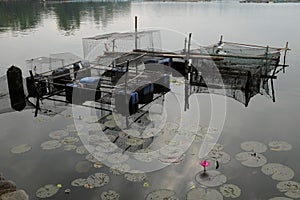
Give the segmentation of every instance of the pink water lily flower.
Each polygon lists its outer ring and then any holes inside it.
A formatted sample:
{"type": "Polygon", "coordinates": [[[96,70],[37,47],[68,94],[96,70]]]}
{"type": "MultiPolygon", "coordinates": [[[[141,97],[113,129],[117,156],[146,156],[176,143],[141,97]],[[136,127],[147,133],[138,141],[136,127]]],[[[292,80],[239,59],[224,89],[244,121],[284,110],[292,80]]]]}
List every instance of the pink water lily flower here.
{"type": "Polygon", "coordinates": [[[200,163],[200,165],[204,167],[204,174],[206,171],[206,166],[207,168],[210,164],[211,163],[205,160],[202,160],[200,163]]]}
{"type": "Polygon", "coordinates": [[[200,162],[201,166],[206,167],[208,167],[210,164],[211,163],[205,160],[203,160],[200,162]]]}

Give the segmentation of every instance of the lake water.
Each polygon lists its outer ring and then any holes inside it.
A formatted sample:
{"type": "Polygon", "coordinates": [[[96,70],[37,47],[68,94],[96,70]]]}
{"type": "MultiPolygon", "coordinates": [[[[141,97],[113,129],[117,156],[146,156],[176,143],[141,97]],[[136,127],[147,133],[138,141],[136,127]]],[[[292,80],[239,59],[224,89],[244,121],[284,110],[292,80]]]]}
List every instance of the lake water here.
{"type": "MultiPolygon", "coordinates": [[[[276,188],[278,181],[262,173],[260,167],[252,168],[241,165],[235,158],[236,154],[243,151],[239,145],[246,141],[258,141],[267,145],[271,141],[283,140],[294,146],[291,150],[280,152],[269,150],[263,153],[269,163],[280,163],[289,167],[296,173],[291,180],[300,181],[300,165],[298,159],[299,146],[300,92],[298,75],[300,71],[298,67],[300,48],[300,28],[296,26],[300,20],[299,10],[300,4],[240,4],[234,1],[224,2],[129,2],[125,1],[115,2],[89,2],[39,3],[38,2],[0,2],[0,76],[4,75],[9,66],[17,64],[26,74],[25,60],[41,56],[47,56],[52,53],[71,52],[82,57],[82,38],[112,32],[134,30],[134,16],[138,16],[139,29],[153,28],[162,29],[162,44],[164,49],[180,49],[183,45],[183,34],[192,33],[193,40],[202,45],[206,45],[217,42],[221,34],[224,40],[281,47],[288,41],[291,49],[288,53],[286,73],[279,73],[274,83],[276,98],[276,102],[262,95],[254,96],[247,107],[231,98],[226,98],[226,116],[223,129],[218,142],[224,145],[224,151],[231,155],[230,163],[220,165],[219,171],[227,177],[227,183],[239,186],[242,194],[238,199],[269,199],[273,197],[285,195],[276,188]]],[[[54,117],[41,116],[33,118],[33,110],[3,113],[0,116],[1,129],[0,134],[0,170],[6,178],[15,181],[18,187],[26,190],[32,199],[36,199],[35,194],[38,188],[48,184],[62,184],[63,188],[49,199],[101,199],[100,194],[105,191],[114,190],[120,194],[120,199],[145,199],[146,194],[159,189],[175,190],[178,199],[184,199],[191,186],[201,187],[195,179],[196,174],[202,170],[198,163],[201,160],[197,157],[200,143],[194,143],[185,154],[184,162],[146,174],[147,178],[140,182],[131,182],[125,179],[123,175],[117,176],[112,174],[106,166],[96,169],[92,167],[86,172],[80,173],[75,170],[75,165],[86,157],[73,151],[65,151],[61,148],[47,151],[41,149],[40,144],[50,139],[48,135],[51,131],[66,129],[67,125],[74,124],[71,108],[67,106],[67,110],[54,117]],[[72,179],[85,178],[96,172],[106,173],[110,178],[110,183],[100,188],[89,189],[71,186],[72,179]],[[22,154],[11,154],[11,148],[24,143],[32,146],[31,150],[22,154]],[[70,194],[64,194],[63,189],[71,188],[70,194]]],[[[199,94],[190,101],[191,109],[195,108],[194,101],[200,102],[198,110],[201,116],[201,124],[207,127],[211,115],[209,95],[199,94]]],[[[218,185],[212,189],[220,190],[218,185]]],[[[81,140],[75,145],[80,146],[81,140]]],[[[0,88],[7,88],[5,84],[0,88]]]]}

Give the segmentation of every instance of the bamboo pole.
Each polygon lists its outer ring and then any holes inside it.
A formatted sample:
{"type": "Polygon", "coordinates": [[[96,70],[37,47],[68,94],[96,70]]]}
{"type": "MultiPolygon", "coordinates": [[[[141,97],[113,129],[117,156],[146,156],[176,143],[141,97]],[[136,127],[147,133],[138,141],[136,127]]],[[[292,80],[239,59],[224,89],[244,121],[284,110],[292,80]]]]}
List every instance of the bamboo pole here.
{"type": "Polygon", "coordinates": [[[135,49],[137,49],[137,16],[135,16],[135,49]]]}
{"type": "Polygon", "coordinates": [[[285,73],[286,59],[287,52],[288,48],[288,42],[286,42],[286,44],[284,54],[283,68],[283,73],[285,73]]]}

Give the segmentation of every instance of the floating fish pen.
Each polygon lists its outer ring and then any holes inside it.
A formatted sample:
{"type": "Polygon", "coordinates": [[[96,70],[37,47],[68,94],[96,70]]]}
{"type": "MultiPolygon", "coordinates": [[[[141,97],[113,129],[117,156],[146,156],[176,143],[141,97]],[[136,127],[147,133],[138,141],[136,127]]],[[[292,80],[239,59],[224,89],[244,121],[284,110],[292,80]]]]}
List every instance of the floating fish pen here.
{"type": "Polygon", "coordinates": [[[285,44],[287,45],[283,48],[272,47],[266,46],[257,45],[223,41],[222,35],[219,42],[215,44],[203,47],[198,50],[191,51],[191,54],[200,54],[209,55],[215,57],[219,57],[223,59],[215,63],[221,66],[235,67],[233,66],[240,67],[248,67],[268,65],[278,66],[280,62],[281,53],[284,53],[283,64],[284,68],[286,64],[286,52],[291,49],[288,48],[288,43],[285,44]]]}

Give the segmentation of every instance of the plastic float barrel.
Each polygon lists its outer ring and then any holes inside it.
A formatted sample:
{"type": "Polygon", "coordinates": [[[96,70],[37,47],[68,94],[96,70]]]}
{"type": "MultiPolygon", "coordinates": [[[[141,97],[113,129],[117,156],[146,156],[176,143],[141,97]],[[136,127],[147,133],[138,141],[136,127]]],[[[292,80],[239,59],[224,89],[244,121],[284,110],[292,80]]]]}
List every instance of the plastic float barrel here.
{"type": "Polygon", "coordinates": [[[81,79],[80,79],[79,83],[82,84],[82,95],[87,99],[85,100],[90,100],[95,101],[99,100],[101,96],[100,88],[101,84],[101,79],[98,77],[85,77],[81,79]]]}
{"type": "Polygon", "coordinates": [[[52,72],[52,76],[54,77],[53,80],[54,88],[58,89],[59,90],[65,89],[63,85],[67,85],[66,84],[71,82],[70,70],[66,68],[60,68],[58,69],[57,69],[52,72]]]}
{"type": "Polygon", "coordinates": [[[118,113],[128,116],[133,114],[137,112],[138,110],[139,97],[137,92],[135,92],[127,91],[127,94],[125,96],[125,90],[121,89],[123,90],[117,90],[115,94],[115,106],[118,113]],[[127,106],[126,103],[126,102],[128,102],[127,106]]]}
{"type": "Polygon", "coordinates": [[[26,101],[24,92],[23,83],[22,72],[20,68],[13,66],[11,66],[7,71],[7,76],[8,86],[10,97],[11,107],[15,110],[19,111],[23,110],[26,106],[26,101]]]}

